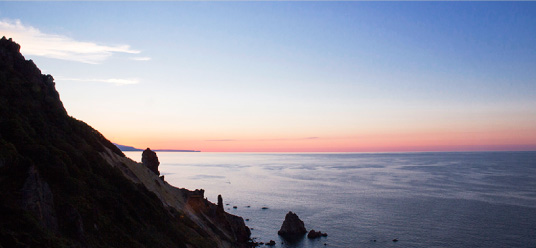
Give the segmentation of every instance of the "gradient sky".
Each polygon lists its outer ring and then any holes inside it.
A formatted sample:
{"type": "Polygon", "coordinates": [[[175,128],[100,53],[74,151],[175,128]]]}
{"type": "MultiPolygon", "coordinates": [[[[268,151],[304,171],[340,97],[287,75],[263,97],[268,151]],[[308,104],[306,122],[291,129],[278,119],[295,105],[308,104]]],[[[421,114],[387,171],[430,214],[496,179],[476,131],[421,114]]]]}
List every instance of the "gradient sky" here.
{"type": "Polygon", "coordinates": [[[32,59],[45,73],[53,75],[62,100],[69,114],[90,124],[113,142],[143,148],[193,149],[203,151],[328,152],[451,151],[495,150],[536,150],[536,2],[0,2],[0,35],[11,37],[22,46],[21,50],[27,59],[32,59]]]}

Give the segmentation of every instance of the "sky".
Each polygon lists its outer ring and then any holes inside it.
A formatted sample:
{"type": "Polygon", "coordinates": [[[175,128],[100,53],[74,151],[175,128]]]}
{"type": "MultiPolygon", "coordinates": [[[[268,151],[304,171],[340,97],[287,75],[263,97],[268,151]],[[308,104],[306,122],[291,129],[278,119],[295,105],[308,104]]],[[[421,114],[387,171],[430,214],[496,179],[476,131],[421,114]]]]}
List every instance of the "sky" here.
{"type": "Polygon", "coordinates": [[[70,115],[91,125],[113,142],[140,148],[200,150],[206,152],[387,152],[434,151],[536,150],[536,2],[204,2],[2,2],[0,6],[0,36],[11,38],[21,45],[21,54],[35,62],[42,72],[53,76],[63,104],[70,115]]]}

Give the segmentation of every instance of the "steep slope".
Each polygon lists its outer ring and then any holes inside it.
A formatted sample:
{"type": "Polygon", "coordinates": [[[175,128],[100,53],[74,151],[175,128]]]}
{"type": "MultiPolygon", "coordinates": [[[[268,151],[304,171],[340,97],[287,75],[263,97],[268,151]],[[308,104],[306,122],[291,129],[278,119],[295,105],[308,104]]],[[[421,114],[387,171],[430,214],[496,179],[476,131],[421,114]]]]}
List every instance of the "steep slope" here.
{"type": "Polygon", "coordinates": [[[0,247],[248,247],[249,231],[241,218],[219,211],[217,206],[204,199],[201,191],[190,191],[173,187],[143,166],[125,157],[123,153],[98,132],[85,123],[68,116],[56,90],[52,76],[42,74],[32,61],[26,61],[20,53],[20,46],[4,37],[0,41],[0,247]]]}

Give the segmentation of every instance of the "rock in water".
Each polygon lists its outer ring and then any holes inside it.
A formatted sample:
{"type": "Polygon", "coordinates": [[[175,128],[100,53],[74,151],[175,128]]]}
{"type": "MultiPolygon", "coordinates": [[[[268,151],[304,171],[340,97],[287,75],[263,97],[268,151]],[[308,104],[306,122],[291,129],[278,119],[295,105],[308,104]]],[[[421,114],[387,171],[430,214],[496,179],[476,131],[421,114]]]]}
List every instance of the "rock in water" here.
{"type": "Polygon", "coordinates": [[[310,230],[310,231],[307,236],[308,238],[313,239],[321,237],[326,237],[327,235],[327,233],[323,233],[320,231],[316,231],[314,229],[310,230]]]}
{"type": "Polygon", "coordinates": [[[279,231],[278,232],[279,235],[284,236],[296,236],[303,235],[307,232],[304,226],[304,222],[301,220],[299,218],[295,213],[288,211],[290,212],[286,214],[285,219],[279,231]]]}
{"type": "Polygon", "coordinates": [[[148,148],[142,152],[142,162],[143,164],[157,175],[161,175],[160,174],[158,170],[158,167],[160,163],[156,154],[154,151],[150,150],[150,148],[148,148]]]}

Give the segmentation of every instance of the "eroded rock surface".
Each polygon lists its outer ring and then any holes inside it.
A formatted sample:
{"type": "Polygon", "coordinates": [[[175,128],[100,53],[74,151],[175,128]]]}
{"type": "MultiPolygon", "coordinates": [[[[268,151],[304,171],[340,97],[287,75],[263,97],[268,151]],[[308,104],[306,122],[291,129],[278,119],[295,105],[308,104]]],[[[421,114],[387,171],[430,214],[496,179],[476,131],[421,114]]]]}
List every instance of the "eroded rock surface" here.
{"type": "Polygon", "coordinates": [[[53,195],[47,182],[43,180],[35,166],[31,166],[28,170],[28,175],[24,183],[22,190],[22,207],[33,215],[43,227],[47,228],[53,231],[57,231],[58,227],[54,203],[53,195]]]}
{"type": "Polygon", "coordinates": [[[313,229],[311,230],[310,230],[307,236],[308,238],[313,239],[322,237],[326,237],[327,235],[327,233],[323,233],[320,231],[316,231],[313,229]]]}
{"type": "Polygon", "coordinates": [[[283,224],[278,232],[279,235],[284,236],[294,236],[303,235],[307,232],[304,226],[304,222],[301,220],[299,218],[296,214],[290,211],[286,214],[283,224]]]}
{"type": "Polygon", "coordinates": [[[142,152],[142,161],[143,165],[144,165],[157,175],[160,175],[160,173],[158,169],[160,163],[156,154],[156,153],[149,148],[148,148],[142,152]]]}

